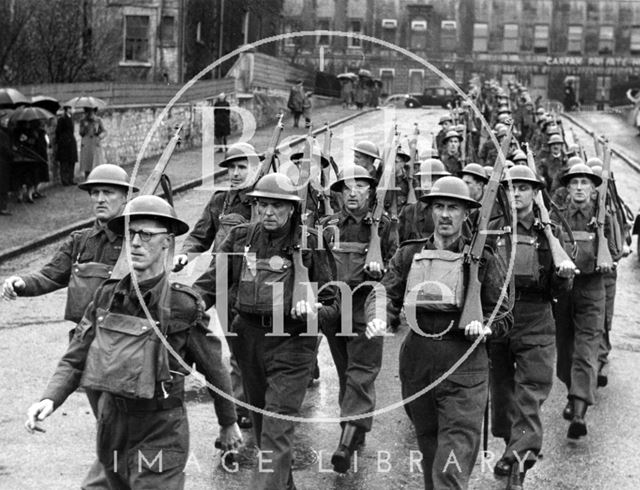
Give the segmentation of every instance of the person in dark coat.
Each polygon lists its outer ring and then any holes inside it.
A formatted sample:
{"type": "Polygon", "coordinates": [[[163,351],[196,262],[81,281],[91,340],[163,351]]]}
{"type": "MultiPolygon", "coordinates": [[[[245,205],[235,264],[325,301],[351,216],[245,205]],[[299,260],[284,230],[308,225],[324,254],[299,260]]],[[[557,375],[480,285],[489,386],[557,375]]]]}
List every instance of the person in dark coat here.
{"type": "Polygon", "coordinates": [[[74,134],[74,125],[73,120],[69,112],[70,106],[63,106],[63,113],[58,119],[55,133],[56,147],[55,157],[60,167],[60,172],[61,184],[64,186],[74,185],[74,169],[75,165],[78,160],[77,144],[74,134]]]}
{"type": "Polygon", "coordinates": [[[11,176],[12,156],[10,138],[9,133],[4,128],[0,127],[0,216],[4,216],[11,215],[8,209],[8,193],[10,189],[11,176]]]}
{"type": "Polygon", "coordinates": [[[226,94],[222,91],[214,103],[214,135],[216,139],[216,144],[220,146],[216,151],[221,151],[226,153],[227,147],[227,138],[231,132],[230,127],[230,105],[226,98],[226,94]]]}

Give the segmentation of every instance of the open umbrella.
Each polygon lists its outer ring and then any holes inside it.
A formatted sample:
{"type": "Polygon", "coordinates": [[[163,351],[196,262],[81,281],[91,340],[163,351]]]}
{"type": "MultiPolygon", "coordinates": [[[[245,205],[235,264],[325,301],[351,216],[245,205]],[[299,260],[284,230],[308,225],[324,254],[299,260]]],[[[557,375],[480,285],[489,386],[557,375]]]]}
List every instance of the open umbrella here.
{"type": "Polygon", "coordinates": [[[358,77],[358,75],[354,73],[350,72],[346,72],[338,75],[337,76],[338,79],[343,80],[356,80],[358,77]]]}
{"type": "Polygon", "coordinates": [[[54,114],[60,109],[60,103],[55,98],[41,95],[31,96],[31,105],[35,107],[39,107],[44,109],[54,114]]]}
{"type": "Polygon", "coordinates": [[[360,69],[358,73],[358,74],[360,77],[371,78],[372,76],[372,74],[370,70],[364,69],[360,69]]]}
{"type": "Polygon", "coordinates": [[[73,108],[93,108],[102,109],[106,107],[107,103],[103,100],[99,98],[91,96],[78,96],[80,97],[75,97],[64,103],[65,106],[69,106],[73,108]]]}
{"type": "Polygon", "coordinates": [[[12,88],[0,88],[0,107],[14,107],[20,104],[28,104],[29,100],[27,97],[17,90],[12,88]]]}
{"type": "Polygon", "coordinates": [[[9,122],[14,124],[20,121],[47,120],[51,118],[55,117],[52,113],[42,108],[38,107],[18,107],[9,117],[9,122]]]}

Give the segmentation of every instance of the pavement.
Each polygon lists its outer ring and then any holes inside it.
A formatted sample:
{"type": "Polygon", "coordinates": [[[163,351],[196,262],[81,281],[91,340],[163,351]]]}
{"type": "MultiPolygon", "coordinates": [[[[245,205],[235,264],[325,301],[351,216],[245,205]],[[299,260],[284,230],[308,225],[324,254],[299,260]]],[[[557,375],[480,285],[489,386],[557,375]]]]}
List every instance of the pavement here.
{"type": "MultiPolygon", "coordinates": [[[[0,216],[0,252],[0,262],[25,251],[27,249],[34,248],[62,236],[68,235],[72,230],[88,226],[92,216],[88,193],[74,186],[64,187],[55,184],[45,191],[46,197],[38,200],[33,204],[11,202],[9,208],[13,216],[0,216]]],[[[198,186],[203,177],[221,170],[218,164],[223,158],[223,152],[215,154],[214,162],[204,162],[201,148],[194,148],[175,152],[166,171],[174,188],[198,186]]],[[[325,122],[332,123],[361,113],[353,109],[344,109],[339,104],[315,109],[313,115],[317,130],[321,130],[325,122]]],[[[266,150],[275,125],[275,123],[258,129],[251,141],[258,152],[266,150]]],[[[141,184],[151,172],[159,157],[142,160],[137,174],[136,183],[141,184]]],[[[281,141],[306,134],[304,128],[293,128],[290,116],[285,116],[284,122],[285,128],[281,136],[281,141]]],[[[135,162],[122,165],[130,175],[135,162]]],[[[235,142],[238,138],[231,137],[229,143],[235,142]]],[[[83,180],[76,178],[78,182],[83,180]]]]}
{"type": "MultiPolygon", "coordinates": [[[[38,399],[67,344],[67,330],[73,325],[62,320],[66,290],[60,290],[48,295],[0,303],[0,413],[3,449],[0,453],[0,488],[25,489],[76,489],[95,455],[95,423],[84,394],[75,392],[44,424],[47,434],[28,435],[22,426],[28,406],[38,399]]],[[[527,476],[525,488],[551,490],[637,490],[640,480],[640,426],[637,422],[640,411],[640,385],[637,381],[640,364],[640,342],[637,306],[640,302],[640,263],[633,255],[620,263],[612,340],[613,344],[609,385],[598,391],[597,404],[587,412],[589,435],[577,445],[567,442],[566,435],[568,423],[560,415],[566,400],[566,387],[555,378],[552,392],[542,409],[545,435],[542,458],[527,476]]],[[[324,340],[319,351],[320,382],[308,391],[302,409],[305,420],[296,427],[294,478],[299,489],[382,490],[423,488],[422,477],[411,452],[417,449],[414,432],[402,408],[387,410],[375,417],[365,448],[358,454],[358,466],[344,476],[333,473],[328,461],[339,440],[339,426],[316,418],[337,416],[338,380],[327,344],[324,340]]],[[[188,489],[224,488],[242,490],[250,487],[250,477],[256,459],[244,458],[236,472],[226,472],[220,465],[220,458],[212,444],[219,431],[210,398],[191,378],[187,407],[191,432],[191,454],[186,468],[188,489]]],[[[384,360],[377,382],[377,407],[381,409],[399,401],[398,355],[406,327],[395,336],[385,339],[384,360]]],[[[492,467],[504,448],[502,440],[490,437],[487,461],[478,460],[469,485],[470,490],[505,489],[506,480],[493,478],[492,467]]],[[[58,245],[53,243],[0,264],[0,278],[41,267],[58,245]]],[[[623,161],[614,157],[612,163],[622,195],[635,210],[640,205],[640,175],[630,171],[623,161]]],[[[189,223],[194,223],[211,194],[200,186],[182,194],[176,200],[177,213],[189,223]]],[[[411,133],[413,120],[418,120],[422,129],[434,127],[443,110],[404,110],[398,112],[401,134],[411,133]]],[[[379,112],[356,118],[354,124],[358,137],[382,141],[379,112]]],[[[190,285],[211,259],[206,252],[174,278],[190,285]]],[[[347,131],[335,135],[333,156],[340,162],[350,157],[347,131]]],[[[418,145],[428,147],[430,142],[427,136],[418,145]]],[[[578,130],[577,136],[586,143],[586,134],[578,130]]],[[[243,431],[245,438],[250,441],[250,431],[243,431]]]]}

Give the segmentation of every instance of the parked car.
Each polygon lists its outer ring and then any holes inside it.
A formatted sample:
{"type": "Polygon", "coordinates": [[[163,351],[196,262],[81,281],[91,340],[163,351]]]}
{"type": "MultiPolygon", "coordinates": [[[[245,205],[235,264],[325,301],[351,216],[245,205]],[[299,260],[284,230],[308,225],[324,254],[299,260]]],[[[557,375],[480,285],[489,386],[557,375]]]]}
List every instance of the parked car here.
{"type": "Polygon", "coordinates": [[[405,103],[405,107],[414,108],[424,106],[436,106],[447,107],[448,104],[454,105],[455,101],[461,97],[451,88],[439,87],[426,87],[422,93],[414,93],[408,94],[405,103]]]}

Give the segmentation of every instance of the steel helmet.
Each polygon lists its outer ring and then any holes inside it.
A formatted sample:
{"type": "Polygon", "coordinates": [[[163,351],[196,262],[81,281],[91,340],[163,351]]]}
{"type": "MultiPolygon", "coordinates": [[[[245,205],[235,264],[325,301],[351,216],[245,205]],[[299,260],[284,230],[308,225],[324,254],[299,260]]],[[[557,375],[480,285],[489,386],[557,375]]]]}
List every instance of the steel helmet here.
{"type": "Polygon", "coordinates": [[[582,158],[578,156],[573,156],[568,159],[566,164],[566,168],[570,169],[571,168],[575,165],[581,164],[585,164],[582,158]]]}
{"type": "Polygon", "coordinates": [[[602,167],[603,165],[603,163],[601,159],[597,157],[593,156],[595,157],[591,157],[587,160],[586,165],[592,168],[596,166],[598,166],[602,167]]]}
{"type": "Polygon", "coordinates": [[[443,138],[442,142],[445,143],[450,139],[452,138],[456,138],[460,141],[462,141],[462,137],[458,132],[458,131],[454,129],[450,129],[452,130],[447,131],[444,138],[443,138]]]}
{"type": "Polygon", "coordinates": [[[470,197],[470,193],[467,184],[460,178],[452,176],[446,176],[436,181],[433,185],[430,193],[422,196],[419,198],[424,202],[430,202],[436,198],[445,198],[454,199],[465,203],[468,207],[472,207],[476,208],[481,206],[481,204],[470,197]]]}
{"type": "Polygon", "coordinates": [[[591,167],[595,175],[599,177],[602,177],[603,167],[599,165],[593,165],[591,167]]]}
{"type": "Polygon", "coordinates": [[[158,220],[162,222],[166,225],[170,232],[177,236],[184,234],[189,230],[188,224],[178,218],[174,208],[165,200],[158,196],[152,195],[143,195],[133,199],[126,205],[122,215],[112,219],[108,224],[109,229],[123,235],[126,215],[131,219],[136,218],[146,218],[158,220]]]}
{"type": "Polygon", "coordinates": [[[546,129],[547,135],[560,134],[560,130],[558,125],[552,121],[551,120],[546,129]]]}
{"type": "Polygon", "coordinates": [[[255,163],[257,165],[259,158],[252,144],[244,142],[232,144],[227,151],[225,159],[219,164],[220,167],[227,168],[231,162],[243,159],[249,160],[249,163],[255,163]]]}
{"type": "Polygon", "coordinates": [[[375,159],[379,159],[380,155],[378,147],[375,143],[367,140],[364,140],[357,143],[352,149],[360,153],[371,157],[375,159]]]}
{"type": "Polygon", "coordinates": [[[453,122],[453,120],[451,116],[447,114],[440,116],[438,124],[441,125],[445,122],[453,122]]]}
{"type": "Polygon", "coordinates": [[[395,155],[401,157],[404,161],[405,163],[411,160],[411,156],[401,147],[399,146],[395,155]]]}
{"type": "Polygon", "coordinates": [[[570,168],[560,179],[561,183],[565,186],[567,186],[572,178],[577,177],[587,177],[593,182],[596,187],[602,183],[602,178],[595,174],[592,168],[583,163],[577,163],[570,168]]]}
{"type": "Polygon", "coordinates": [[[517,165],[516,161],[517,162],[522,161],[527,162],[527,157],[524,151],[519,149],[513,153],[513,154],[510,159],[512,161],[517,165]]]}
{"type": "MultiPolygon", "coordinates": [[[[329,166],[330,162],[328,158],[324,153],[320,154],[320,158],[321,166],[325,168],[329,166]]],[[[304,157],[304,153],[302,152],[297,152],[292,154],[291,154],[289,158],[292,161],[296,161],[300,160],[304,157]]]]}
{"type": "Polygon", "coordinates": [[[564,141],[559,133],[555,133],[557,134],[552,134],[549,138],[547,142],[547,145],[560,144],[564,144],[564,141]]]}
{"type": "Polygon", "coordinates": [[[544,115],[545,113],[545,112],[544,108],[540,107],[536,110],[536,114],[539,116],[544,115]]]}
{"type": "Polygon", "coordinates": [[[462,171],[462,175],[470,175],[475,177],[481,180],[485,183],[489,182],[489,178],[483,166],[476,163],[469,163],[464,167],[462,171]]]}
{"type": "Polygon", "coordinates": [[[247,196],[255,198],[265,198],[296,202],[301,202],[297,192],[296,187],[291,179],[287,176],[281,173],[271,173],[262,177],[256,184],[252,192],[248,193],[247,196]]]}
{"type": "Polygon", "coordinates": [[[351,164],[342,169],[339,174],[337,181],[330,186],[330,190],[339,192],[342,191],[344,183],[346,182],[358,180],[365,180],[372,186],[376,185],[376,181],[364,167],[351,164]]]}
{"type": "Polygon", "coordinates": [[[506,105],[502,105],[498,107],[497,114],[509,114],[511,113],[511,109],[506,105]]]}
{"type": "Polygon", "coordinates": [[[511,118],[510,114],[508,113],[500,113],[497,118],[497,122],[501,123],[502,124],[506,124],[511,118]]]}
{"type": "Polygon", "coordinates": [[[84,183],[78,184],[80,189],[89,191],[93,185],[106,185],[126,188],[131,190],[136,193],[139,189],[130,183],[129,177],[126,171],[117,165],[111,164],[102,164],[97,166],[93,169],[84,183]]]}
{"type": "Polygon", "coordinates": [[[433,158],[428,158],[420,163],[420,170],[414,175],[419,176],[442,177],[452,175],[446,169],[444,165],[439,159],[433,158]]]}
{"type": "Polygon", "coordinates": [[[513,183],[518,182],[525,182],[531,184],[534,189],[540,189],[544,187],[544,184],[539,180],[534,172],[529,167],[522,165],[518,165],[512,167],[507,170],[502,182],[504,185],[508,185],[509,181],[513,183]]]}
{"type": "Polygon", "coordinates": [[[508,129],[506,126],[502,125],[499,128],[497,125],[495,130],[494,128],[494,133],[496,137],[496,138],[505,137],[508,135],[508,129]]]}
{"type": "Polygon", "coordinates": [[[483,166],[484,169],[486,173],[489,177],[492,175],[494,168],[495,167],[491,166],[485,165],[487,166],[483,166]]]}

